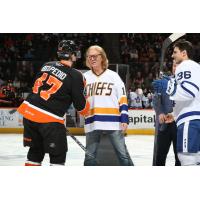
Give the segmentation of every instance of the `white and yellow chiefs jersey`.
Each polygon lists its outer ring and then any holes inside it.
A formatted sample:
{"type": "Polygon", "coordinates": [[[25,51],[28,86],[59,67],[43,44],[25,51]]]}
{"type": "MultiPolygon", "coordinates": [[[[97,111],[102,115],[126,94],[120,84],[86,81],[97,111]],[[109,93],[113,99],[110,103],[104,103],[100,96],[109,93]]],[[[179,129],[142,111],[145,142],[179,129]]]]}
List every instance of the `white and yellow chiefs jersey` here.
{"type": "Polygon", "coordinates": [[[123,82],[117,73],[108,69],[106,69],[102,74],[98,76],[91,70],[85,73],[84,75],[86,79],[86,89],[87,99],[90,103],[90,108],[89,115],[85,119],[85,133],[90,132],[94,130],[121,130],[121,123],[128,123],[128,109],[126,92],[125,87],[123,82]]]}

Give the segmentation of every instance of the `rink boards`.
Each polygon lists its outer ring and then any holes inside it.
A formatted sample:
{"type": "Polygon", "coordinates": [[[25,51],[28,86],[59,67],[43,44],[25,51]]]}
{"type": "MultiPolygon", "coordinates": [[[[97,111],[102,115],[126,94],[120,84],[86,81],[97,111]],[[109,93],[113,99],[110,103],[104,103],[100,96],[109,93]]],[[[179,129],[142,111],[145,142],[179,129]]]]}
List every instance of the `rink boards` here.
{"type": "MultiPolygon", "coordinates": [[[[126,133],[132,135],[130,134],[147,135],[153,135],[155,132],[155,112],[151,109],[129,109],[129,124],[128,129],[126,133]]],[[[23,125],[22,121],[23,117],[17,112],[13,112],[13,108],[1,108],[0,111],[0,133],[11,133],[15,132],[16,133],[22,133],[23,131],[23,125]]],[[[80,120],[79,127],[68,127],[69,131],[74,134],[79,135],[80,135],[84,134],[83,123],[84,125],[84,120],[80,120]]]]}

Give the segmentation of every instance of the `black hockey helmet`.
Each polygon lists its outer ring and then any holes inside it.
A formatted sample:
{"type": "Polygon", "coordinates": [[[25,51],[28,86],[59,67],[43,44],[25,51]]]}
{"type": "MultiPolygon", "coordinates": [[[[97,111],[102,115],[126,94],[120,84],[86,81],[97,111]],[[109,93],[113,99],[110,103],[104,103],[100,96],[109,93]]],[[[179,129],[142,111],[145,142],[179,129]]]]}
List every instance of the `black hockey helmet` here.
{"type": "Polygon", "coordinates": [[[59,59],[61,59],[68,60],[72,54],[75,54],[76,56],[77,47],[73,40],[63,40],[61,41],[60,41],[58,45],[58,49],[57,54],[59,59]]]}

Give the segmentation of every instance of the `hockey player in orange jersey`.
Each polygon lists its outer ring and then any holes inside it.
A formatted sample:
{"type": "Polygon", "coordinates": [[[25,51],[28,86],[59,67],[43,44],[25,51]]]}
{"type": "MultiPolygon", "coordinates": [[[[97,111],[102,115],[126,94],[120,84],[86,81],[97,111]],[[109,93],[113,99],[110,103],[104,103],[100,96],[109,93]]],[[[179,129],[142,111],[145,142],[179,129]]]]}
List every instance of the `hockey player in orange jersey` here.
{"type": "Polygon", "coordinates": [[[84,91],[85,81],[83,75],[78,71],[72,67],[74,62],[76,61],[76,46],[74,42],[70,40],[64,40],[59,43],[57,52],[59,61],[45,63],[38,74],[31,93],[18,109],[19,113],[23,114],[24,134],[24,146],[28,146],[30,147],[28,152],[26,166],[40,166],[43,160],[45,153],[49,153],[50,161],[50,165],[65,165],[66,153],[68,149],[66,134],[66,129],[64,125],[64,116],[72,102],[81,115],[86,115],[89,109],[89,104],[84,95],[84,91]]]}

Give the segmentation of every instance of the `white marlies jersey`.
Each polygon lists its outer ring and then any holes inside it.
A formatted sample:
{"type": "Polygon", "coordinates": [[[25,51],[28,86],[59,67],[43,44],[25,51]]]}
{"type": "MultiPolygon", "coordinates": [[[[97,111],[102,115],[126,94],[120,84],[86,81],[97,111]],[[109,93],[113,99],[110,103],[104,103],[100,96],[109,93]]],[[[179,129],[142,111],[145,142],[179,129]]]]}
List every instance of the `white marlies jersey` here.
{"type": "Polygon", "coordinates": [[[98,76],[91,71],[86,72],[84,75],[86,79],[86,91],[88,100],[90,103],[90,110],[89,114],[85,119],[85,133],[90,132],[94,130],[121,130],[121,123],[128,123],[128,111],[127,98],[124,84],[119,76],[116,72],[106,69],[102,74],[98,76]]]}
{"type": "Polygon", "coordinates": [[[170,99],[175,101],[175,105],[173,110],[177,126],[185,122],[196,119],[200,119],[200,65],[197,63],[191,60],[186,60],[177,66],[175,74],[175,78],[177,85],[175,93],[171,96],[170,95],[170,99]]]}

